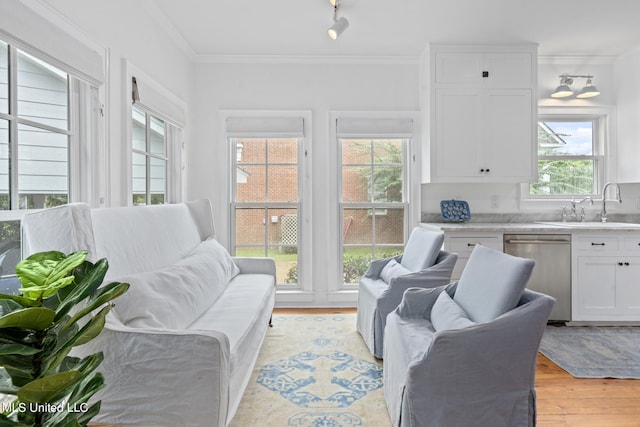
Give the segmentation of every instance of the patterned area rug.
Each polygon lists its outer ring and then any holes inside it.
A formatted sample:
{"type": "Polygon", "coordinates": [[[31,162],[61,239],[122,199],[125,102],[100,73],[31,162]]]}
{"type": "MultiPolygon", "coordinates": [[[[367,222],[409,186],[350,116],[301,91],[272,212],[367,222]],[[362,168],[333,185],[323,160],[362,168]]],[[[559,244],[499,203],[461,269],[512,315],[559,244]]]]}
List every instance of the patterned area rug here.
{"type": "Polygon", "coordinates": [[[273,326],[268,332],[251,379],[239,408],[229,427],[267,426],[272,427],[288,426],[305,427],[350,427],[354,426],[383,427],[391,426],[383,394],[382,364],[371,356],[356,329],[356,314],[300,315],[274,315],[273,326]]]}
{"type": "Polygon", "coordinates": [[[559,366],[577,378],[610,378],[633,379],[640,378],[640,327],[609,327],[547,326],[540,347],[541,352],[559,366]]]}

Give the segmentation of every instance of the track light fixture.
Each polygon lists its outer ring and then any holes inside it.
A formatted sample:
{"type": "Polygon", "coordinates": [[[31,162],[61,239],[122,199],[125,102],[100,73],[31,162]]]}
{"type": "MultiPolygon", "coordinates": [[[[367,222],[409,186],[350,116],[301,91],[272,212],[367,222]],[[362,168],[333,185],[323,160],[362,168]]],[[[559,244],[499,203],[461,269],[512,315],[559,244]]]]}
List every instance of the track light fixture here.
{"type": "Polygon", "coordinates": [[[349,24],[348,20],[344,17],[337,18],[338,0],[328,0],[333,7],[333,24],[327,29],[329,37],[333,40],[335,40],[348,28],[349,24]]]}
{"type": "Polygon", "coordinates": [[[592,83],[593,75],[575,75],[563,74],[559,76],[560,78],[560,85],[552,92],[551,97],[554,98],[565,98],[573,95],[574,93],[570,86],[573,82],[575,78],[583,78],[587,80],[585,86],[576,97],[581,99],[594,97],[599,95],[600,93],[592,83]]]}

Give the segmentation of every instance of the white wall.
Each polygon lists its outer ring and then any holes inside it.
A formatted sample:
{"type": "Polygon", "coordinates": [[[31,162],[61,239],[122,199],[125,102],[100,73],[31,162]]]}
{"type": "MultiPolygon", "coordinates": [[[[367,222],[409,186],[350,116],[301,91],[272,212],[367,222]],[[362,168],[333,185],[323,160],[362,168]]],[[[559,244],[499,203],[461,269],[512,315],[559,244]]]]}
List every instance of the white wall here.
{"type": "Polygon", "coordinates": [[[161,21],[146,2],[122,0],[44,0],[52,5],[51,15],[60,14],[73,27],[77,27],[91,42],[104,48],[108,68],[106,72],[108,91],[104,94],[106,109],[106,129],[108,153],[108,170],[105,184],[105,206],[126,205],[129,201],[126,194],[127,158],[125,125],[129,118],[125,116],[125,106],[131,95],[126,93],[123,79],[124,69],[124,60],[128,60],[178,98],[189,104],[194,63],[178,45],[166,30],[161,21]]]}
{"type": "Polygon", "coordinates": [[[329,280],[335,282],[335,278],[328,278],[330,256],[336,249],[330,232],[330,216],[338,213],[328,211],[335,201],[337,190],[332,185],[330,150],[328,115],[330,111],[360,110],[379,111],[418,110],[418,64],[346,64],[329,58],[327,63],[215,63],[198,65],[195,74],[195,95],[191,110],[193,118],[191,145],[188,155],[188,198],[210,198],[213,202],[218,238],[226,245],[229,237],[228,161],[226,142],[223,138],[219,114],[220,110],[297,110],[312,111],[312,154],[313,186],[311,199],[313,216],[312,240],[314,283],[316,287],[316,305],[325,304],[323,293],[329,280]]]}
{"type": "Polygon", "coordinates": [[[621,181],[640,181],[640,78],[640,48],[616,58],[615,67],[615,74],[618,116],[618,125],[619,143],[625,150],[618,150],[618,176],[621,181]]]}

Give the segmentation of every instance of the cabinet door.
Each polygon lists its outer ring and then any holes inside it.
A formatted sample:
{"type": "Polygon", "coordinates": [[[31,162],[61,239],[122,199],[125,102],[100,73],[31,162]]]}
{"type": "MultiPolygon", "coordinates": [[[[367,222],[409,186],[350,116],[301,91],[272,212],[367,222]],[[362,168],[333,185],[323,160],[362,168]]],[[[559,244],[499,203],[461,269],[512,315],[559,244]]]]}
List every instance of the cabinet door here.
{"type": "Polygon", "coordinates": [[[611,315],[616,313],[617,300],[616,293],[616,277],[619,267],[619,257],[577,256],[577,286],[573,289],[574,293],[573,320],[603,320],[603,316],[611,315]]]}
{"type": "Polygon", "coordinates": [[[640,283],[637,278],[640,277],[640,257],[624,257],[619,260],[623,265],[618,265],[616,280],[617,296],[617,303],[619,314],[624,314],[626,320],[640,320],[640,283]]]}
{"type": "Polygon", "coordinates": [[[473,53],[448,53],[440,52],[435,54],[435,60],[434,81],[435,85],[464,84],[478,85],[482,84],[483,58],[483,54],[473,53]]]}
{"type": "Polygon", "coordinates": [[[469,89],[436,89],[435,114],[433,127],[435,138],[435,153],[432,152],[431,169],[435,172],[436,178],[476,177],[480,175],[480,156],[483,137],[482,108],[482,95],[480,90],[471,88],[469,89]]]}
{"type": "Polygon", "coordinates": [[[531,88],[533,79],[532,54],[528,53],[492,53],[485,55],[484,61],[483,71],[487,71],[488,76],[483,79],[486,88],[531,88]]]}
{"type": "Polygon", "coordinates": [[[502,89],[491,89],[486,91],[485,110],[485,117],[486,147],[484,153],[483,168],[490,168],[487,178],[505,178],[506,180],[522,182],[533,181],[537,180],[537,173],[534,154],[535,146],[533,126],[532,90],[502,89]]]}

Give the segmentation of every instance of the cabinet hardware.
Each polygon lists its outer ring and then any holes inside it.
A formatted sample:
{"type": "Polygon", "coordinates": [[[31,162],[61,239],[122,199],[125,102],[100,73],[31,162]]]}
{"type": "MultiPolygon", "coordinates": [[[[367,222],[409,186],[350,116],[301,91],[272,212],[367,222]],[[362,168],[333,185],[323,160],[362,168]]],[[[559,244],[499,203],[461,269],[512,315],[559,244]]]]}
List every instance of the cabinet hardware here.
{"type": "Polygon", "coordinates": [[[482,77],[485,78],[489,77],[489,72],[487,71],[483,71],[482,73],[482,77]]]}
{"type": "Polygon", "coordinates": [[[619,267],[620,266],[623,266],[623,263],[622,262],[618,262],[619,267]]]}
{"type": "Polygon", "coordinates": [[[605,243],[598,243],[592,242],[591,245],[594,246],[605,246],[605,243]]]}
{"type": "Polygon", "coordinates": [[[480,243],[467,243],[468,248],[469,247],[473,247],[477,245],[478,244],[480,243]]]}
{"type": "Polygon", "coordinates": [[[512,244],[566,244],[571,244],[570,240],[558,240],[536,239],[508,239],[505,243],[512,244]]]}
{"type": "Polygon", "coordinates": [[[631,264],[628,262],[624,262],[625,267],[626,266],[629,266],[631,264]]]}

